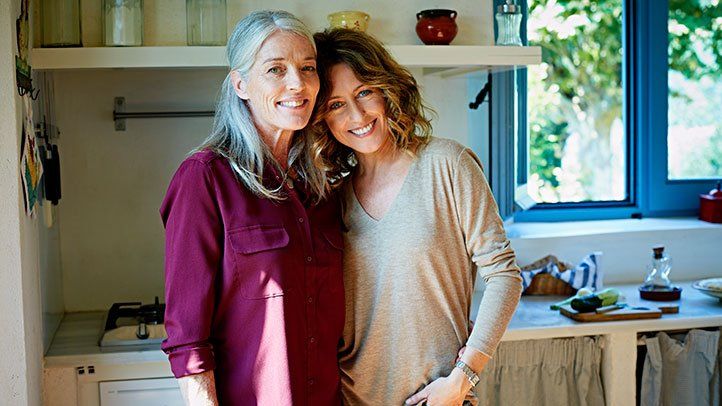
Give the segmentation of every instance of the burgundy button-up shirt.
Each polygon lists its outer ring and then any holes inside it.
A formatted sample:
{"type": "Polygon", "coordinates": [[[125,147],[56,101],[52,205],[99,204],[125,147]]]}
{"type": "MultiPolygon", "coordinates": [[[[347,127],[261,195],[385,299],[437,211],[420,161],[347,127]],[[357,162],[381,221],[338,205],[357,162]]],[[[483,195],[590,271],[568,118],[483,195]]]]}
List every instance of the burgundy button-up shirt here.
{"type": "MultiPolygon", "coordinates": [[[[279,202],[255,196],[238,181],[226,159],[210,151],[197,152],[184,161],[173,177],[161,208],[161,214],[166,230],[166,302],[165,325],[168,336],[161,347],[168,354],[173,373],[177,377],[214,370],[218,399],[222,405],[324,405],[339,404],[339,374],[336,354],[344,323],[344,294],[342,272],[342,239],[338,201],[334,198],[315,205],[304,197],[305,193],[286,184],[287,199],[279,202]]],[[[280,184],[274,171],[269,168],[264,182],[269,186],[280,184]]]]}

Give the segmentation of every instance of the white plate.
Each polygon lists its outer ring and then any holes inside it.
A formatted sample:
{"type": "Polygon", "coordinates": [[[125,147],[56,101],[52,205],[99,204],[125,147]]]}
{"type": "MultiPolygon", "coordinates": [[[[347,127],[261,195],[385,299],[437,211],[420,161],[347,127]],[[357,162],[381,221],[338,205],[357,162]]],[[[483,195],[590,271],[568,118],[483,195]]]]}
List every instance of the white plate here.
{"type": "MultiPolygon", "coordinates": [[[[722,300],[722,290],[710,289],[702,286],[700,283],[706,281],[704,280],[700,281],[698,281],[692,284],[692,287],[709,296],[717,298],[721,300],[722,300]]],[[[716,279],[720,279],[718,278],[713,278],[716,279]]]]}
{"type": "Polygon", "coordinates": [[[708,278],[706,279],[700,280],[696,282],[698,285],[704,289],[715,291],[719,291],[722,292],[722,278],[708,278]],[[717,286],[709,286],[713,284],[717,286]]]}

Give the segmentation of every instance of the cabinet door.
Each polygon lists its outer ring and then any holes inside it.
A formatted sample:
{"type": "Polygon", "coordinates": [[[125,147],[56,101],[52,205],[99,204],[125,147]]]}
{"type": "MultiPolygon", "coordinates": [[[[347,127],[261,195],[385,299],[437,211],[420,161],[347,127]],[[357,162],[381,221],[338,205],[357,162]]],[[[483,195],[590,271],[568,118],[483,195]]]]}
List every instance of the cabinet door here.
{"type": "Polygon", "coordinates": [[[100,394],[100,406],[125,406],[129,405],[140,406],[183,406],[184,404],[177,381],[173,378],[162,378],[158,379],[147,379],[103,382],[99,382],[100,394]]]}

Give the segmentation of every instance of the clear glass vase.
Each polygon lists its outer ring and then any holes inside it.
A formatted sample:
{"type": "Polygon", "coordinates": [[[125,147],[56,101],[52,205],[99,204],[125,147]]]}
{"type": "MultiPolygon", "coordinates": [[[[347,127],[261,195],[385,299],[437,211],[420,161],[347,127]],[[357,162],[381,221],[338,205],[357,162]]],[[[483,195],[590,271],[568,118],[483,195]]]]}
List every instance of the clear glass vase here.
{"type": "Polygon", "coordinates": [[[106,46],[141,46],[143,42],[143,0],[103,0],[103,44],[106,46]]]}
{"type": "Polygon", "coordinates": [[[79,0],[42,0],[40,9],[42,25],[42,39],[41,43],[42,47],[71,47],[82,46],[81,37],[80,10],[80,4],[79,0]]]}
{"type": "Polygon", "coordinates": [[[227,40],[226,0],[186,0],[187,34],[187,44],[193,46],[208,46],[225,45],[227,40]]]}

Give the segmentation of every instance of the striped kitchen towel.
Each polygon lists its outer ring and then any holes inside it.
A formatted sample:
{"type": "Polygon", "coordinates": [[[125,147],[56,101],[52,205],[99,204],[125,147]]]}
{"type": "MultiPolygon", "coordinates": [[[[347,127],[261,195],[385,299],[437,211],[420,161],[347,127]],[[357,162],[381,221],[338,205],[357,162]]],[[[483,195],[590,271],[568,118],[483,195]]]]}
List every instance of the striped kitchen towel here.
{"type": "Polygon", "coordinates": [[[600,266],[601,252],[594,252],[582,259],[579,264],[568,269],[560,268],[560,263],[551,255],[549,261],[539,264],[535,263],[533,269],[524,268],[521,273],[523,281],[523,289],[526,290],[531,283],[532,278],[538,274],[547,273],[558,279],[568,283],[572,288],[577,289],[584,287],[590,287],[596,291],[603,288],[603,283],[602,272],[600,266]]]}

